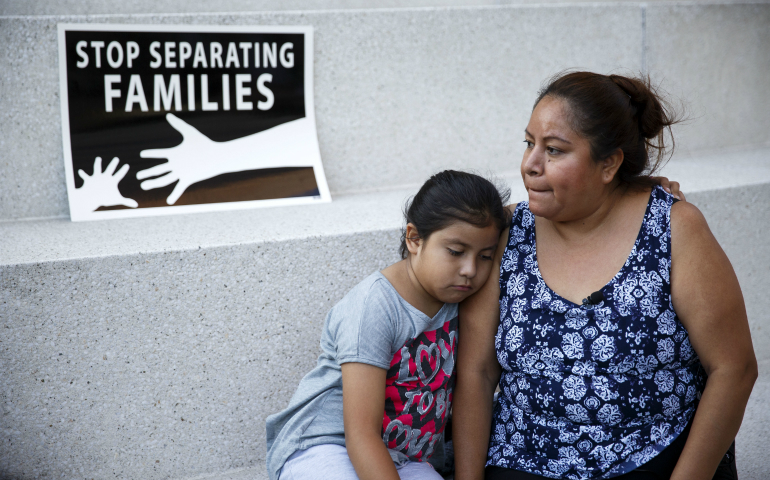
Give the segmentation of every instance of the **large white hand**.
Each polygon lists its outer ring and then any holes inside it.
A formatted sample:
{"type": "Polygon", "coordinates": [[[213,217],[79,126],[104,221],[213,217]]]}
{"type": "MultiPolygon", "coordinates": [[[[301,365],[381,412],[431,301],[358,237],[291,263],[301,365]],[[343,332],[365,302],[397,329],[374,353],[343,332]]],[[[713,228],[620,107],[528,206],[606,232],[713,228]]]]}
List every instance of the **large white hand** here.
{"type": "Polygon", "coordinates": [[[316,156],[315,135],[311,123],[305,118],[286,123],[258,133],[226,142],[214,142],[195,128],[169,112],[165,117],[170,125],[182,134],[183,140],[179,145],[169,148],[144,150],[139,153],[142,158],[167,158],[167,162],[138,172],[136,176],[144,190],[159,188],[178,182],[167,199],[168,205],[173,205],[190,185],[226,173],[267,168],[306,166],[313,166],[316,156]]]}
{"type": "Polygon", "coordinates": [[[125,164],[115,173],[120,158],[114,157],[106,169],[102,172],[102,157],[95,157],[93,173],[90,177],[82,169],[78,170],[78,174],[84,182],[81,188],[74,190],[73,206],[78,210],[94,211],[101,206],[112,206],[121,205],[133,208],[137,208],[138,204],[135,200],[123,196],[118,189],[118,184],[125,176],[129,169],[129,165],[125,164]]]}

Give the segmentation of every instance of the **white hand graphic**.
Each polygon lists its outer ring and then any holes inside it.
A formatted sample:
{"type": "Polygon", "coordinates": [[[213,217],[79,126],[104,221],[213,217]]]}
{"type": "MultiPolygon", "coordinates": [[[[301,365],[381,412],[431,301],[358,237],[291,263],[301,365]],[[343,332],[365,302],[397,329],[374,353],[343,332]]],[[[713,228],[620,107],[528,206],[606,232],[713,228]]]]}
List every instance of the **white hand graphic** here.
{"type": "Polygon", "coordinates": [[[101,206],[111,206],[122,205],[135,208],[139,205],[134,199],[123,197],[118,188],[118,184],[125,176],[129,169],[129,165],[125,164],[115,173],[120,158],[115,157],[103,172],[102,169],[102,157],[95,157],[93,173],[91,177],[81,169],[77,172],[84,182],[81,188],[74,190],[74,204],[78,210],[94,211],[101,206]]]}
{"type": "Polygon", "coordinates": [[[165,117],[171,126],[182,134],[184,140],[179,145],[169,148],[144,150],[139,153],[142,158],[166,158],[168,162],[137,172],[136,178],[141,181],[141,188],[147,190],[164,187],[178,181],[172,192],[167,199],[168,205],[173,205],[190,185],[226,173],[269,168],[314,166],[316,156],[315,132],[309,120],[305,118],[285,123],[258,133],[226,142],[214,142],[195,128],[169,112],[165,117]]]}

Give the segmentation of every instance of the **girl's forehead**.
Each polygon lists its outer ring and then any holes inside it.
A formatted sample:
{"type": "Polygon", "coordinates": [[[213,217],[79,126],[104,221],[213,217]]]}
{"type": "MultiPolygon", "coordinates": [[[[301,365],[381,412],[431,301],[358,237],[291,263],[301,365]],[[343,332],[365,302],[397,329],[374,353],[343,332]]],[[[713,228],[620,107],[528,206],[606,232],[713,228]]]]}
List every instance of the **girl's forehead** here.
{"type": "Polygon", "coordinates": [[[440,229],[434,232],[431,237],[435,237],[443,243],[458,243],[470,246],[477,247],[483,245],[482,249],[496,245],[500,233],[494,222],[490,221],[488,225],[482,226],[477,226],[462,220],[455,220],[455,221],[440,229]]]}

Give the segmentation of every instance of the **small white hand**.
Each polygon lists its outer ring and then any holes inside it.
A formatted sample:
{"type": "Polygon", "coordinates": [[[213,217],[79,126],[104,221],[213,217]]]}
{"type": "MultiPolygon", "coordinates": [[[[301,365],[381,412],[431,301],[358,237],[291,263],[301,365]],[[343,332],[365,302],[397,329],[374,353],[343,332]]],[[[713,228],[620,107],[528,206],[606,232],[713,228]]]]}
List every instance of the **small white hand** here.
{"type": "Polygon", "coordinates": [[[312,166],[316,163],[317,153],[314,129],[309,120],[305,118],[285,123],[264,131],[226,142],[216,142],[208,138],[194,127],[169,112],[165,117],[172,127],[182,134],[183,140],[179,145],[169,148],[142,150],[139,155],[143,158],[166,158],[168,162],[137,172],[136,178],[141,181],[141,189],[146,190],[164,187],[178,181],[167,200],[168,205],[173,205],[190,185],[226,173],[268,168],[312,166]]]}
{"type": "Polygon", "coordinates": [[[129,169],[129,165],[125,164],[115,173],[120,158],[114,157],[106,169],[102,171],[102,157],[95,157],[93,173],[91,177],[81,169],[77,171],[84,183],[81,188],[75,190],[73,202],[78,210],[82,209],[91,212],[102,206],[112,206],[121,205],[133,208],[138,207],[138,203],[134,200],[123,196],[118,189],[118,184],[125,176],[129,169]]]}

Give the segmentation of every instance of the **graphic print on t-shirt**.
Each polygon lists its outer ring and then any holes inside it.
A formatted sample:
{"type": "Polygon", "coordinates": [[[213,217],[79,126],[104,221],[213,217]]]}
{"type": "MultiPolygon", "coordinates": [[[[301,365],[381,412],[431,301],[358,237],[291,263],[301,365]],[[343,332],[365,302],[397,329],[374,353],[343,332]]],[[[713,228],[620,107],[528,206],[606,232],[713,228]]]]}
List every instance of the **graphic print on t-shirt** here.
{"type": "Polygon", "coordinates": [[[387,373],[385,412],[383,422],[383,440],[388,448],[401,452],[414,460],[423,461],[430,457],[436,443],[440,438],[446,424],[451,404],[455,378],[454,373],[456,354],[458,318],[455,317],[436,330],[424,332],[408,342],[394,355],[387,373]]]}

